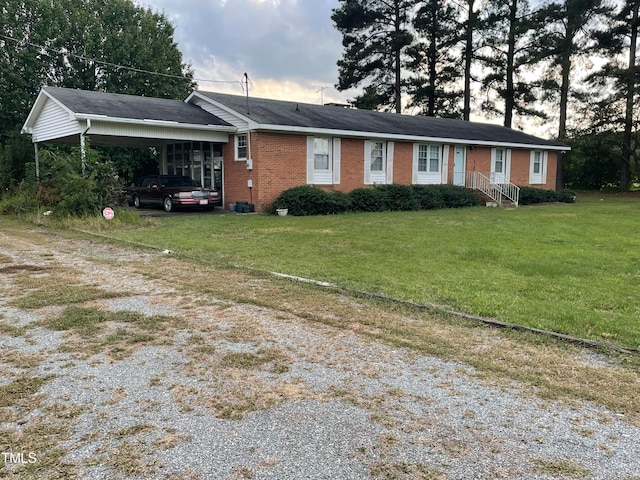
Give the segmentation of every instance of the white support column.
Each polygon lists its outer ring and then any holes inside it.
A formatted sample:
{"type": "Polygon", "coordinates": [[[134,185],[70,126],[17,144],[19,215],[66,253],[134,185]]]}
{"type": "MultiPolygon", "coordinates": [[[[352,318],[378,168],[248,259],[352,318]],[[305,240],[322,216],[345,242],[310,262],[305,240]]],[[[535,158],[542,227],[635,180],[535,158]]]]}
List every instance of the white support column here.
{"type": "Polygon", "coordinates": [[[35,158],[35,169],[36,179],[39,180],[40,176],[39,161],[39,157],[38,144],[34,142],[35,158]]]}
{"type": "Polygon", "coordinates": [[[86,161],[86,149],[84,133],[83,135],[81,132],[80,137],[81,161],[82,167],[82,174],[84,175],[85,171],[86,161]]]}

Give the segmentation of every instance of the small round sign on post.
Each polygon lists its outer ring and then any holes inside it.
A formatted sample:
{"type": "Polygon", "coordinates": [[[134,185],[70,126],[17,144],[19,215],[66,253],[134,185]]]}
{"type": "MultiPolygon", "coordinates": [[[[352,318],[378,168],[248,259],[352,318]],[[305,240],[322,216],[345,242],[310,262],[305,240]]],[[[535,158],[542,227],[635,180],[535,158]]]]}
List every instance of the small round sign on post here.
{"type": "Polygon", "coordinates": [[[110,220],[114,218],[114,211],[112,208],[108,207],[104,208],[102,213],[104,218],[108,220],[110,220]]]}

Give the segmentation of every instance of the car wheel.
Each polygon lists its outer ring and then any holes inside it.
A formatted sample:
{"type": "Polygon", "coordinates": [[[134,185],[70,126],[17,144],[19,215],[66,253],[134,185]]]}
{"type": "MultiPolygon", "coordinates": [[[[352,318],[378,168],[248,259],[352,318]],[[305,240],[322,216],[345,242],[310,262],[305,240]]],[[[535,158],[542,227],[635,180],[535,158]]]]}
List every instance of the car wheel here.
{"type": "Polygon", "coordinates": [[[135,208],[140,208],[142,207],[142,203],[141,203],[139,198],[138,195],[134,195],[133,198],[133,204],[135,208]]]}
{"type": "Polygon", "coordinates": [[[172,199],[169,197],[165,197],[163,201],[163,205],[164,209],[166,212],[170,212],[173,210],[173,206],[172,199]]]}

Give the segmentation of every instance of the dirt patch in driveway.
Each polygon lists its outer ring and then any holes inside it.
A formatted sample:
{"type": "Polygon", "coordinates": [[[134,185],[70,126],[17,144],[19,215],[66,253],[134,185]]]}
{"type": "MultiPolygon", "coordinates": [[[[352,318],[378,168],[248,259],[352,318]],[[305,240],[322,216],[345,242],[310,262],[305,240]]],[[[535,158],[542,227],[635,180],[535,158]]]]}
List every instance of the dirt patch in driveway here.
{"type": "Polygon", "coordinates": [[[237,270],[222,270],[152,251],[129,249],[13,224],[0,232],[1,283],[0,288],[0,450],[6,454],[0,472],[6,478],[568,478],[633,478],[640,469],[637,425],[640,384],[634,359],[591,352],[530,336],[496,330],[399,306],[376,302],[237,270]]]}

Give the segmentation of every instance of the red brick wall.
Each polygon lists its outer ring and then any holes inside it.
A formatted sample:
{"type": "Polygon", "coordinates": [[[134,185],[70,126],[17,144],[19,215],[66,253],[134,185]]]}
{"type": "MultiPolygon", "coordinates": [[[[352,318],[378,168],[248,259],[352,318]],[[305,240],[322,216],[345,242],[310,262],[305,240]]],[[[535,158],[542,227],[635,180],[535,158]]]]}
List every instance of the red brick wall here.
{"type": "Polygon", "coordinates": [[[393,183],[404,184],[412,184],[413,155],[413,144],[405,142],[394,142],[393,174],[393,183]]]}
{"type": "MultiPolygon", "coordinates": [[[[254,132],[250,135],[253,164],[253,171],[246,170],[245,161],[239,162],[235,161],[234,143],[233,138],[223,147],[225,194],[225,208],[238,201],[253,201],[257,211],[264,211],[282,191],[295,186],[306,185],[306,135],[268,132],[254,132]],[[253,183],[251,199],[247,182],[251,179],[253,183]]],[[[342,138],[341,143],[341,181],[339,185],[317,185],[327,190],[337,190],[348,192],[356,188],[364,187],[364,139],[342,138]]],[[[395,141],[394,146],[393,183],[412,184],[413,149],[413,143],[395,141]]],[[[512,149],[511,164],[511,182],[520,185],[529,185],[529,174],[530,152],[525,149],[512,149]]],[[[476,171],[489,176],[491,169],[491,147],[476,146],[467,150],[467,172],[476,171]]],[[[532,186],[550,189],[555,188],[557,153],[549,152],[546,184],[532,186]]],[[[452,181],[455,146],[451,145],[449,149],[448,172],[448,182],[452,181]]]]}

